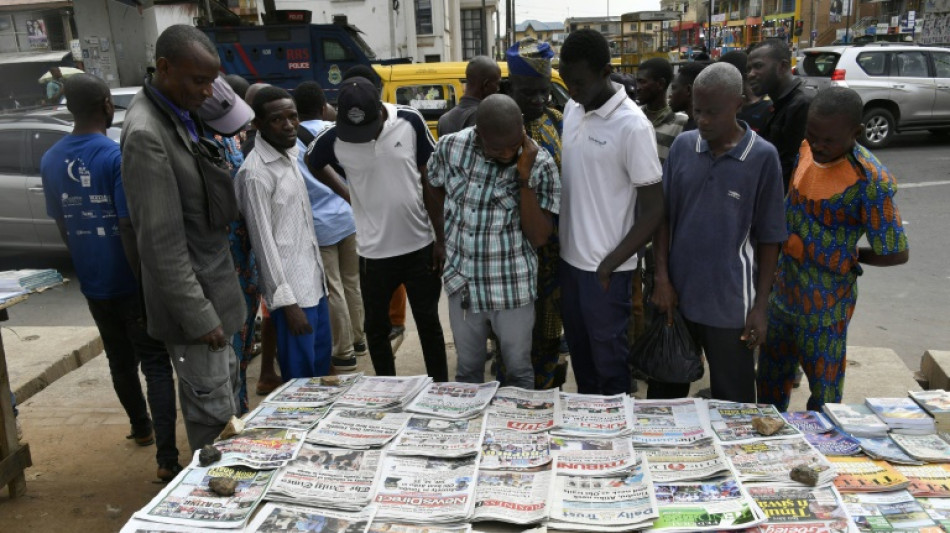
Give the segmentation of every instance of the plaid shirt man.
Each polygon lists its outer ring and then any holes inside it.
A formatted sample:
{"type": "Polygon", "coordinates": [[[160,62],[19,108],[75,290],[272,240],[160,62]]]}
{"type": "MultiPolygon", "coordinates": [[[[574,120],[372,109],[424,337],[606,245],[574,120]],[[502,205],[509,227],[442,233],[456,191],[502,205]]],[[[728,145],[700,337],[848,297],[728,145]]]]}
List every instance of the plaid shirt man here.
{"type": "MultiPolygon", "coordinates": [[[[431,186],[445,188],[446,263],[444,273],[445,291],[451,295],[467,289],[469,300],[469,312],[479,312],[513,309],[531,304],[536,299],[537,255],[522,231],[519,206],[518,175],[515,163],[504,167],[487,159],[479,146],[474,128],[468,128],[457,133],[441,137],[428,164],[428,178],[431,186]]],[[[558,214],[561,187],[557,166],[547,150],[540,149],[533,167],[529,184],[535,191],[541,208],[553,214],[558,214]]]]}

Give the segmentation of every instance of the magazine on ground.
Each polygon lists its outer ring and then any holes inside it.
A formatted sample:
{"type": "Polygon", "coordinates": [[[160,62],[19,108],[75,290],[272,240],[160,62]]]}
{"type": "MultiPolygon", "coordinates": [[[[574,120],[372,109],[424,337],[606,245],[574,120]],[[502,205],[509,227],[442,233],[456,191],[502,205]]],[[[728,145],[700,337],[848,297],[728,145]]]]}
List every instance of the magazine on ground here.
{"type": "Polygon", "coordinates": [[[400,433],[413,415],[409,413],[347,408],[333,408],[306,436],[307,442],[329,446],[359,449],[384,446],[400,433]]]}
{"type": "Polygon", "coordinates": [[[277,470],[265,497],[267,500],[356,511],[370,504],[376,485],[382,452],[378,450],[357,450],[325,447],[304,443],[296,458],[277,470]]]}
{"type": "Polygon", "coordinates": [[[497,391],[487,410],[488,414],[487,427],[493,430],[507,430],[527,432],[538,432],[552,429],[559,414],[560,406],[558,389],[538,390],[531,390],[515,387],[501,387],[497,391]]]}
{"type": "Polygon", "coordinates": [[[346,407],[360,409],[384,410],[404,407],[425,387],[433,381],[430,377],[423,375],[416,376],[363,376],[359,379],[343,394],[337,399],[334,405],[335,408],[342,408],[346,407]]]}
{"type": "Polygon", "coordinates": [[[633,425],[632,412],[633,403],[631,398],[625,394],[609,396],[560,393],[560,410],[555,423],[557,427],[551,431],[552,435],[575,436],[613,437],[629,434],[632,430],[633,425]]]}
{"type": "Polygon", "coordinates": [[[479,454],[485,429],[484,416],[466,419],[453,420],[417,415],[413,415],[403,430],[396,437],[386,452],[396,455],[419,455],[433,457],[460,457],[479,454]]]}
{"type": "Polygon", "coordinates": [[[463,419],[482,414],[493,397],[500,384],[496,381],[479,384],[452,382],[438,383],[429,383],[406,407],[406,411],[437,417],[455,419],[463,419]]]}
{"type": "Polygon", "coordinates": [[[741,482],[775,482],[797,484],[790,477],[790,473],[795,467],[804,466],[817,472],[818,486],[833,483],[836,475],[835,470],[827,458],[813,447],[801,435],[793,438],[753,441],[755,442],[727,443],[722,444],[723,453],[732,466],[741,482]]]}
{"type": "Polygon", "coordinates": [[[840,492],[881,492],[892,491],[906,488],[909,484],[909,480],[886,462],[873,460],[863,457],[832,457],[827,459],[835,466],[838,473],[834,483],[840,492]]]}
{"type": "Polygon", "coordinates": [[[291,405],[262,404],[257,408],[244,417],[245,429],[266,428],[301,430],[306,431],[312,428],[329,410],[329,405],[319,406],[291,405]]]}
{"type": "Polygon", "coordinates": [[[864,404],[854,404],[826,403],[822,408],[824,413],[844,432],[854,437],[864,437],[875,438],[886,437],[889,427],[864,404]]]}
{"type": "Polygon", "coordinates": [[[846,507],[853,520],[861,532],[885,532],[943,533],[943,531],[911,494],[904,490],[898,490],[881,493],[842,493],[842,497],[846,507]]]}
{"type": "Polygon", "coordinates": [[[310,533],[367,533],[376,511],[375,506],[370,506],[355,512],[347,512],[336,510],[321,509],[283,503],[267,503],[261,509],[247,528],[248,533],[310,533]]]}
{"type": "Polygon", "coordinates": [[[319,377],[291,379],[273,391],[262,403],[282,405],[303,405],[316,406],[327,405],[333,402],[348,390],[350,386],[362,377],[362,371],[358,373],[319,377]]]}
{"type": "Polygon", "coordinates": [[[306,432],[297,430],[264,428],[246,429],[233,437],[215,442],[214,446],[221,452],[222,457],[218,464],[225,465],[242,465],[257,469],[275,469],[283,465],[294,457],[302,444],[306,432]]]}
{"type": "Polygon", "coordinates": [[[548,468],[543,470],[527,472],[480,471],[478,476],[475,507],[472,520],[494,520],[517,524],[526,524],[537,523],[547,518],[551,506],[553,471],[548,468]]]}
{"type": "Polygon", "coordinates": [[[514,431],[494,430],[487,430],[482,443],[482,452],[479,470],[522,470],[531,469],[548,464],[552,459],[551,455],[550,436],[546,433],[527,433],[514,431]]]}
{"type": "Polygon", "coordinates": [[[667,482],[654,484],[658,503],[659,516],[650,531],[681,532],[743,530],[763,523],[767,517],[732,475],[727,475],[717,478],[699,481],[667,482]]]}
{"type": "Polygon", "coordinates": [[[669,445],[684,445],[712,439],[713,435],[709,425],[707,409],[703,400],[692,398],[670,400],[634,400],[633,410],[634,422],[631,438],[635,444],[652,446],[669,445]]]}
{"type": "Polygon", "coordinates": [[[478,458],[474,457],[455,459],[397,456],[385,455],[379,483],[374,502],[379,506],[378,515],[381,519],[424,523],[455,522],[466,521],[471,515],[474,508],[478,458]]]}
{"type": "Polygon", "coordinates": [[[709,419],[712,429],[721,443],[733,442],[756,441],[766,439],[778,439],[802,435],[795,427],[787,423],[775,407],[771,405],[727,402],[712,400],[708,402],[709,419]],[[770,418],[781,422],[785,426],[773,435],[764,436],[755,429],[752,422],[753,418],[770,418]]]}

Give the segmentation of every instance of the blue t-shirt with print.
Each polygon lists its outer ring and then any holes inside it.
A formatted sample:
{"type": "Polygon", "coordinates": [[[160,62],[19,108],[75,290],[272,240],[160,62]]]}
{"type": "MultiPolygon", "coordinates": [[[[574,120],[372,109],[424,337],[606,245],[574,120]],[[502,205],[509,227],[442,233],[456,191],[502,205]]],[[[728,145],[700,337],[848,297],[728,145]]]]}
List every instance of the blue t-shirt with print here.
{"type": "Polygon", "coordinates": [[[102,134],[66,135],[45,153],[41,161],[41,171],[48,215],[55,220],[62,220],[67,230],[67,242],[83,294],[89,299],[109,299],[132,295],[137,291],[137,282],[125,256],[119,232],[118,220],[129,216],[121,180],[121,158],[119,144],[102,134]]]}

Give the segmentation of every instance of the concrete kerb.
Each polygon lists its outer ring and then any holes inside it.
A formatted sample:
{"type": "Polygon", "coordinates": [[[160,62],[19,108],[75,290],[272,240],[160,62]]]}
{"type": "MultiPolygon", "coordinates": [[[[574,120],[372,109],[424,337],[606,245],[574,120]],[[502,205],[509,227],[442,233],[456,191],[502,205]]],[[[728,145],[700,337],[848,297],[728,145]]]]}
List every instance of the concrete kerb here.
{"type": "Polygon", "coordinates": [[[0,330],[3,340],[12,389],[19,405],[67,374],[85,364],[103,352],[103,345],[96,327],[8,327],[4,326],[0,330]]]}

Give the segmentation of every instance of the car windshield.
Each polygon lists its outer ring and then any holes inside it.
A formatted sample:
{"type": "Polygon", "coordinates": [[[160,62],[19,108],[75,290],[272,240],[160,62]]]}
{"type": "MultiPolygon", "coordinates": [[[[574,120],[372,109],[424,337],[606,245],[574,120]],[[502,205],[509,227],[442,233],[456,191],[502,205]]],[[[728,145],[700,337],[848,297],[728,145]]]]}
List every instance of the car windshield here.
{"type": "Polygon", "coordinates": [[[803,64],[803,68],[805,76],[827,77],[831,76],[840,57],[839,53],[831,52],[806,52],[803,64]]]}
{"type": "Polygon", "coordinates": [[[359,31],[357,31],[350,29],[349,33],[354,40],[368,59],[373,60],[377,58],[376,53],[372,49],[362,38],[359,31]]]}

